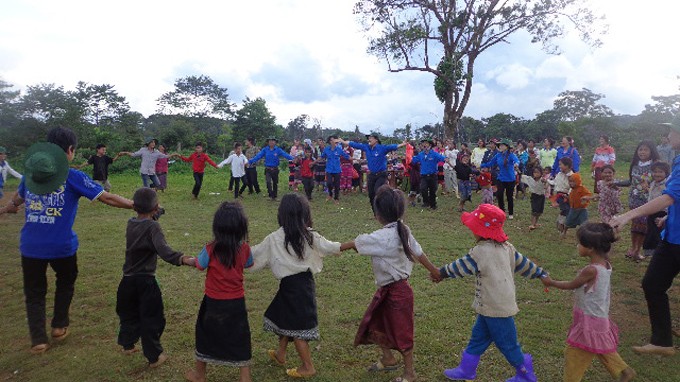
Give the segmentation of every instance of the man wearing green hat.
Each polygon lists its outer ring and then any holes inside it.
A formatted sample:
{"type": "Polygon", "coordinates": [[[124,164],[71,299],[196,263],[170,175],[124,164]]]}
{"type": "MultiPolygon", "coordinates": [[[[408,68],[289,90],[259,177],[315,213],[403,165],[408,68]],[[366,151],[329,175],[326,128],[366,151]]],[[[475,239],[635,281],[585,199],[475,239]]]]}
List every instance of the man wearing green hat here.
{"type": "MultiPolygon", "coordinates": [[[[662,195],[637,208],[629,211],[619,216],[614,216],[609,224],[614,227],[619,229],[635,218],[651,215],[668,207],[668,213],[665,223],[665,227],[661,234],[662,240],[656,249],[642,281],[642,286],[647,304],[652,333],[649,344],[632,347],[636,353],[670,356],[676,353],[673,343],[673,333],[668,294],[668,290],[680,271],[680,156],[676,156],[673,161],[672,173],[666,183],[666,187],[662,195]]],[[[680,115],[672,123],[663,125],[669,126],[668,140],[676,152],[680,149],[680,115]]]]}
{"type": "Polygon", "coordinates": [[[85,197],[93,201],[98,200],[113,207],[133,209],[132,201],[106,191],[81,171],[69,168],[69,162],[73,160],[78,139],[71,129],[54,128],[47,134],[47,142],[36,143],[27,150],[25,157],[25,175],[10,203],[0,209],[0,214],[17,212],[19,206],[25,204],[25,223],[21,231],[19,247],[21,253],[25,301],[31,341],[31,353],[38,354],[45,352],[49,347],[46,327],[46,305],[45,298],[47,290],[46,270],[49,265],[56,273],[56,285],[51,335],[54,341],[64,340],[69,333],[69,311],[78,271],[76,254],[78,249],[78,239],[73,230],[79,199],[85,197]]]}
{"type": "Polygon", "coordinates": [[[13,169],[6,160],[6,155],[7,151],[4,147],[0,146],[0,199],[2,199],[4,195],[3,188],[4,190],[4,184],[6,181],[8,173],[19,179],[21,179],[22,175],[13,169]]]}

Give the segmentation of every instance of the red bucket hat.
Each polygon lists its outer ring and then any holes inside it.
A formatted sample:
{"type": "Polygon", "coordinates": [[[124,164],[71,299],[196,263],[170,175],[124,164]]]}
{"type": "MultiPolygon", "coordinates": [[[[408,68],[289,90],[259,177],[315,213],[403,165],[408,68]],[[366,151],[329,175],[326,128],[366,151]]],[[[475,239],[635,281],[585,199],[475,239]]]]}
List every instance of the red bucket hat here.
{"type": "Polygon", "coordinates": [[[485,239],[490,239],[499,242],[504,242],[508,240],[508,237],[503,230],[503,224],[506,219],[505,213],[501,209],[494,205],[488,204],[481,204],[473,211],[468,213],[466,212],[461,215],[461,222],[465,225],[475,234],[485,239]]]}

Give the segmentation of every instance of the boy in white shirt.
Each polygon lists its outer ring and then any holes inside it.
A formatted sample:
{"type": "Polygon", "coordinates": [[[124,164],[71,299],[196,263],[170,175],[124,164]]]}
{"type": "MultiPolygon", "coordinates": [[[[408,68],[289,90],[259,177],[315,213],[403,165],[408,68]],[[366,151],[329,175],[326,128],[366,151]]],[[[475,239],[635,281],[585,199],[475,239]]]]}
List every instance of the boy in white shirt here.
{"type": "Polygon", "coordinates": [[[224,165],[231,164],[231,170],[232,178],[234,181],[234,197],[235,199],[241,196],[247,186],[247,180],[245,177],[245,167],[248,162],[247,157],[242,152],[242,147],[241,143],[235,143],[234,148],[234,152],[225,160],[218,164],[217,168],[222,168],[224,165]],[[242,180],[243,182],[242,186],[239,185],[242,180]]]}

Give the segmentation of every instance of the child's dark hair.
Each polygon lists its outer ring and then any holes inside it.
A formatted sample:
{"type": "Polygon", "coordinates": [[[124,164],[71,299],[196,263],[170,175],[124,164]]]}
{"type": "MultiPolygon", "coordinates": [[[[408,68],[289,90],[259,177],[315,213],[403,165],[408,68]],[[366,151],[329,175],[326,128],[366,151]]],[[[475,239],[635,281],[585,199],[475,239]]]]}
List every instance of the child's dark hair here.
{"type": "Polygon", "coordinates": [[[238,142],[237,141],[234,145],[234,150],[236,150],[238,148],[242,147],[242,144],[238,142]]]}
{"type": "Polygon", "coordinates": [[[199,141],[200,142],[196,142],[195,145],[195,147],[199,147],[197,146],[203,147],[203,143],[199,141]]]}
{"type": "Polygon", "coordinates": [[[67,153],[70,146],[75,150],[78,142],[76,134],[70,129],[62,127],[57,127],[50,130],[47,135],[47,142],[55,144],[62,148],[67,153]]]}
{"type": "Polygon", "coordinates": [[[104,144],[101,143],[96,145],[96,150],[98,150],[102,148],[106,148],[107,146],[104,144]]]}
{"type": "Polygon", "coordinates": [[[158,199],[157,194],[155,190],[151,188],[144,187],[136,190],[133,197],[133,207],[136,212],[140,214],[146,214],[150,213],[154,211],[158,205],[158,199]]]}
{"type": "Polygon", "coordinates": [[[559,163],[561,163],[571,169],[572,167],[573,169],[573,162],[572,158],[568,157],[562,157],[559,161],[559,163]]]}
{"type": "Polygon", "coordinates": [[[652,142],[647,140],[639,143],[635,150],[630,166],[629,171],[629,178],[633,177],[632,176],[632,171],[634,167],[639,164],[640,160],[638,153],[640,147],[645,146],[650,150],[650,156],[648,160],[654,162],[659,161],[660,157],[656,149],[656,145],[652,142]]]}
{"type": "Polygon", "coordinates": [[[410,232],[408,227],[401,221],[405,211],[405,198],[403,192],[398,189],[393,189],[388,185],[383,185],[377,190],[374,202],[374,209],[376,214],[381,218],[384,223],[388,223],[397,222],[397,229],[405,254],[410,261],[414,261],[414,254],[409,244],[409,236],[410,232]]]}
{"type": "Polygon", "coordinates": [[[278,223],[284,230],[285,237],[284,244],[286,251],[290,254],[288,246],[291,245],[295,253],[300,260],[304,259],[304,249],[305,241],[309,246],[313,246],[313,235],[311,229],[313,224],[312,221],[310,208],[307,199],[298,194],[291,193],[283,196],[280,203],[278,211],[278,223]]]}
{"type": "Polygon", "coordinates": [[[223,202],[218,208],[214,215],[213,224],[214,245],[213,252],[220,262],[227,268],[233,268],[235,264],[235,260],[242,243],[248,236],[248,221],[242,206],[238,203],[228,202],[223,202]]]}
{"type": "Polygon", "coordinates": [[[610,252],[612,243],[618,240],[614,230],[609,224],[603,223],[594,223],[590,222],[583,225],[577,230],[576,235],[579,244],[584,247],[595,251],[599,254],[605,257],[609,257],[606,255],[610,252]]]}
{"type": "Polygon", "coordinates": [[[667,178],[670,173],[671,169],[669,164],[665,162],[661,161],[657,161],[652,164],[650,169],[652,172],[656,170],[663,170],[666,175],[667,178]]]}
{"type": "Polygon", "coordinates": [[[537,170],[542,177],[543,171],[544,170],[540,167],[538,166],[533,168],[531,176],[533,177],[533,176],[536,172],[537,170]]]}
{"type": "Polygon", "coordinates": [[[604,165],[601,167],[601,171],[605,171],[603,170],[608,169],[610,170],[614,173],[616,173],[616,172],[615,168],[611,165],[607,164],[608,165],[604,165]]]}

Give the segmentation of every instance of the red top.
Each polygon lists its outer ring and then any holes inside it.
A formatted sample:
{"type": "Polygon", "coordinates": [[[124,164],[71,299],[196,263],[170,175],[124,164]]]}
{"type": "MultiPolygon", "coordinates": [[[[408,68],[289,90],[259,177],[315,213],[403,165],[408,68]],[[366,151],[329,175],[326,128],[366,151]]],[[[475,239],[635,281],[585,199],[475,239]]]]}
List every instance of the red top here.
{"type": "Polygon", "coordinates": [[[300,173],[302,178],[312,178],[313,176],[313,172],[311,163],[314,161],[311,159],[305,158],[301,160],[300,173]]]}
{"type": "Polygon", "coordinates": [[[248,244],[244,242],[241,246],[235,260],[234,267],[230,268],[225,267],[220,261],[218,257],[213,254],[214,241],[206,245],[195,263],[196,268],[200,270],[207,269],[205,285],[205,294],[209,297],[215,299],[223,300],[243,298],[245,296],[244,287],[244,268],[250,268],[253,264],[250,248],[248,244]],[[206,260],[208,256],[207,267],[204,267],[206,260]]]}
{"type": "Polygon", "coordinates": [[[203,173],[207,162],[213,166],[213,167],[217,168],[216,164],[207,154],[203,153],[198,153],[194,152],[189,157],[179,156],[185,162],[193,162],[192,166],[194,172],[199,173],[203,173]]]}
{"type": "Polygon", "coordinates": [[[475,178],[480,187],[484,187],[488,186],[492,184],[492,176],[490,172],[482,172],[475,178]]]}

